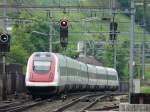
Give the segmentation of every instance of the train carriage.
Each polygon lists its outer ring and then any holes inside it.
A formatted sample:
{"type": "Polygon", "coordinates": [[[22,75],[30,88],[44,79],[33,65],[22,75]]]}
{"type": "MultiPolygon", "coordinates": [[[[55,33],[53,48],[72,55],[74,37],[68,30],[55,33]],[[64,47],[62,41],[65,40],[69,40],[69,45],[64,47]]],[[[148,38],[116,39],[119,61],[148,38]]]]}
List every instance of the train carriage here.
{"type": "Polygon", "coordinates": [[[67,63],[66,58],[62,55],[56,55],[58,61],[57,62],[57,66],[56,64],[57,72],[59,77],[58,80],[59,80],[58,83],[59,81],[58,92],[61,92],[65,90],[66,89],[68,89],[66,87],[68,79],[66,78],[68,77],[67,74],[67,68],[66,70],[67,63]],[[62,75],[59,75],[60,74],[62,75]]]}
{"type": "Polygon", "coordinates": [[[96,69],[97,81],[96,85],[98,86],[98,89],[104,90],[107,86],[107,74],[106,76],[107,72],[105,68],[100,66],[96,66],[96,69]]]}
{"type": "Polygon", "coordinates": [[[80,81],[79,82],[81,90],[86,90],[84,89],[88,88],[88,83],[89,79],[88,74],[88,70],[87,72],[88,69],[86,64],[79,62],[80,64],[79,77],[78,78],[80,81]]]}
{"type": "Polygon", "coordinates": [[[67,68],[68,79],[67,83],[69,87],[69,90],[73,90],[73,89],[75,86],[75,71],[74,73],[75,70],[74,63],[72,59],[67,57],[67,64],[66,68],[67,68]]]}
{"type": "Polygon", "coordinates": [[[112,90],[116,89],[117,85],[119,85],[118,79],[118,75],[116,71],[117,70],[115,70],[111,68],[106,68],[108,74],[107,78],[108,88],[112,90]]]}
{"type": "Polygon", "coordinates": [[[96,66],[91,65],[87,64],[88,68],[89,81],[88,84],[90,89],[93,90],[95,89],[97,80],[96,71],[96,66]]]}

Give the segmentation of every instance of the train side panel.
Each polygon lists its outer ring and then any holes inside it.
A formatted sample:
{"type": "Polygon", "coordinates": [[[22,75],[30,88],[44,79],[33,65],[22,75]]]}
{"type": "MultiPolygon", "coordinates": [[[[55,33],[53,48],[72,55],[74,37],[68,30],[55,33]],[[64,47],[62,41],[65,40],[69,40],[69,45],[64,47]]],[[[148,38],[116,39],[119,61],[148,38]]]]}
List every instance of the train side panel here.
{"type": "Polygon", "coordinates": [[[79,62],[80,64],[79,78],[80,82],[79,82],[82,87],[81,89],[83,90],[87,89],[88,83],[88,78],[87,65],[83,63],[79,62]]]}
{"type": "Polygon", "coordinates": [[[58,79],[59,83],[58,88],[58,92],[63,92],[64,91],[67,84],[67,73],[66,64],[67,66],[66,58],[64,56],[56,54],[58,61],[57,66],[56,64],[58,76],[59,76],[59,81],[58,79]]]}
{"type": "Polygon", "coordinates": [[[88,64],[87,67],[88,65],[88,70],[89,80],[88,84],[91,90],[94,90],[96,86],[97,79],[96,70],[96,66],[93,66],[88,64]]]}
{"type": "Polygon", "coordinates": [[[118,79],[118,75],[115,69],[110,68],[106,68],[108,75],[108,83],[109,89],[113,90],[117,88],[118,86],[118,82],[119,84],[118,79]]]}
{"type": "Polygon", "coordinates": [[[96,84],[101,91],[101,89],[104,90],[106,88],[107,84],[107,72],[104,67],[96,66],[97,78],[97,84],[96,84]]]}

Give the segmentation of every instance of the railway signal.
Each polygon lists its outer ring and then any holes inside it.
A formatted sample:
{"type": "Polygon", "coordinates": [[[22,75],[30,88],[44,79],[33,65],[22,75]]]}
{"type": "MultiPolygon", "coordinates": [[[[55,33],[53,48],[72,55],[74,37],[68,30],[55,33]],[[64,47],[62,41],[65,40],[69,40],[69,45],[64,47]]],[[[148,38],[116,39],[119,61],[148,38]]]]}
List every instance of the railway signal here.
{"type": "Polygon", "coordinates": [[[7,84],[6,83],[7,79],[6,72],[6,67],[5,69],[6,65],[6,54],[5,53],[10,51],[10,38],[11,38],[9,34],[4,33],[0,33],[0,52],[2,55],[2,100],[7,100],[7,94],[6,96],[7,92],[7,84]]]}
{"type": "Polygon", "coordinates": [[[11,38],[9,34],[1,33],[0,36],[0,52],[9,52],[10,50],[10,38],[11,38]]]}
{"type": "Polygon", "coordinates": [[[60,42],[62,47],[66,47],[68,43],[68,20],[65,18],[61,20],[60,23],[60,42]]]}
{"type": "Polygon", "coordinates": [[[118,23],[116,22],[111,22],[110,25],[110,40],[113,40],[111,41],[116,40],[117,35],[118,31],[117,33],[118,23]]]}

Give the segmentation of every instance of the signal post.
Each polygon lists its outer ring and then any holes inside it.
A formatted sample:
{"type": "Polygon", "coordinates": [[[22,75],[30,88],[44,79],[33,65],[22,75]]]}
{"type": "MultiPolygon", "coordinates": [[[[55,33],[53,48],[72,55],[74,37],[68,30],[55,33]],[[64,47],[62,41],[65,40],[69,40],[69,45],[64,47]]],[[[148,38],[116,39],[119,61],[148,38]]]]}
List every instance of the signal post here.
{"type": "Polygon", "coordinates": [[[60,43],[62,47],[67,47],[68,41],[68,20],[64,17],[65,18],[61,19],[60,24],[60,43]]]}
{"type": "Polygon", "coordinates": [[[10,35],[9,34],[1,33],[0,34],[0,54],[2,58],[2,71],[1,75],[2,73],[0,88],[1,86],[0,90],[1,89],[2,100],[7,100],[7,82],[6,67],[6,58],[5,60],[6,56],[6,53],[10,51],[10,35]]]}
{"type": "Polygon", "coordinates": [[[118,23],[114,21],[114,18],[115,14],[113,17],[113,21],[111,22],[110,23],[110,29],[109,40],[110,40],[113,47],[113,51],[114,51],[113,57],[114,69],[116,69],[116,64],[117,66],[116,62],[117,64],[116,59],[116,45],[117,43],[116,44],[117,40],[118,31],[117,33],[118,23]]]}

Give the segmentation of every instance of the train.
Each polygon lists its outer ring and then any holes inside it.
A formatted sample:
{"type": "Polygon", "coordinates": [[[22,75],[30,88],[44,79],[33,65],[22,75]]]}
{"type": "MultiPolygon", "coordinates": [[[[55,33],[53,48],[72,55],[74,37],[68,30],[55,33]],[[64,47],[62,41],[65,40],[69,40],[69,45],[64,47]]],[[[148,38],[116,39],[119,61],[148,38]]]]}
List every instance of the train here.
{"type": "Polygon", "coordinates": [[[119,87],[118,74],[116,70],[115,69],[101,66],[97,66],[84,63],[66,56],[62,55],[58,53],[46,52],[34,52],[29,58],[28,60],[26,74],[25,80],[25,84],[29,94],[33,96],[42,95],[50,95],[54,94],[61,93],[76,91],[115,91],[119,87]]]}

